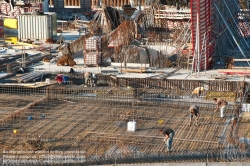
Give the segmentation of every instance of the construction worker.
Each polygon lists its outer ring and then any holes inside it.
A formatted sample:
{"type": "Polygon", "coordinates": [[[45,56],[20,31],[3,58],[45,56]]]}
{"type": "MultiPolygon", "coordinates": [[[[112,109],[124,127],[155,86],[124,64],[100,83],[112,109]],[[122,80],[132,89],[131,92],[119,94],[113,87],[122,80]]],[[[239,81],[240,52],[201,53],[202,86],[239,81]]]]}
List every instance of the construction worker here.
{"type": "Polygon", "coordinates": [[[85,85],[90,86],[92,87],[93,81],[92,83],[93,79],[93,76],[91,72],[87,72],[84,74],[85,84],[85,85]]]}
{"type": "Polygon", "coordinates": [[[94,87],[96,87],[98,79],[98,76],[96,74],[92,74],[93,78],[93,83],[94,87]]]}
{"type": "Polygon", "coordinates": [[[72,68],[71,67],[69,73],[71,74],[75,73],[74,69],[72,68]]]}
{"type": "Polygon", "coordinates": [[[55,78],[58,84],[62,84],[63,82],[63,75],[62,74],[58,74],[55,78]]]}
{"type": "Polygon", "coordinates": [[[204,88],[202,87],[199,87],[195,88],[192,92],[192,96],[200,97],[202,92],[204,91],[204,88]]]}
{"type": "Polygon", "coordinates": [[[216,99],[218,98],[213,98],[213,100],[216,104],[217,105],[215,111],[214,112],[218,111],[219,108],[220,110],[220,115],[223,119],[224,116],[224,112],[228,103],[226,103],[228,102],[220,98],[216,99]]]}
{"type": "Polygon", "coordinates": [[[173,139],[175,134],[174,130],[169,128],[161,128],[159,131],[159,133],[164,135],[165,136],[164,140],[167,150],[167,151],[171,151],[173,139]]]}
{"type": "Polygon", "coordinates": [[[190,120],[189,125],[191,125],[192,120],[193,116],[196,116],[196,125],[198,125],[198,120],[200,115],[199,111],[199,107],[196,105],[191,105],[189,109],[190,115],[190,120]]]}

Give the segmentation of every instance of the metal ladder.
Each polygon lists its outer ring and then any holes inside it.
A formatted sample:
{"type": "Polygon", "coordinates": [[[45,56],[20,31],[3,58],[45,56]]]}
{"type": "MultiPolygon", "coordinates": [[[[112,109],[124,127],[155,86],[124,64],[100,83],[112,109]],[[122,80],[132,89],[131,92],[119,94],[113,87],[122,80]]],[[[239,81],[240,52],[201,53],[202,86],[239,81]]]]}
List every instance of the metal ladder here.
{"type": "MultiPolygon", "coordinates": [[[[190,19],[186,24],[181,32],[173,44],[173,45],[175,48],[179,48],[178,53],[183,50],[183,49],[188,41],[189,41],[191,33],[190,24],[190,19]]],[[[173,50],[169,55],[173,54],[175,50],[173,50]]]]}
{"type": "MultiPolygon", "coordinates": [[[[182,31],[173,44],[173,46],[177,48],[179,50],[175,53],[179,55],[178,56],[176,62],[178,63],[176,63],[178,67],[176,68],[181,68],[180,63],[181,65],[181,58],[182,52],[186,45],[190,39],[191,37],[190,20],[189,20],[184,27],[182,31]]],[[[174,50],[168,55],[172,55],[176,50],[174,50]]]]}
{"type": "Polygon", "coordinates": [[[189,55],[187,65],[187,69],[190,70],[192,69],[193,59],[193,55],[189,55]]]}

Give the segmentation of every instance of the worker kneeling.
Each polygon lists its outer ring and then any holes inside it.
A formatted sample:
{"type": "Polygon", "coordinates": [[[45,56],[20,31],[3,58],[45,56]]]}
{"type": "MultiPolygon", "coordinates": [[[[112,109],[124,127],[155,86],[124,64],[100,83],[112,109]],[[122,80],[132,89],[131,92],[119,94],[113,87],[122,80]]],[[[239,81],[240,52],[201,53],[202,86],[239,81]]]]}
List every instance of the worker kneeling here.
{"type": "Polygon", "coordinates": [[[189,109],[190,115],[190,120],[189,125],[191,125],[192,120],[193,116],[196,116],[196,125],[198,125],[199,115],[200,117],[199,108],[197,105],[191,105],[189,109]]]}

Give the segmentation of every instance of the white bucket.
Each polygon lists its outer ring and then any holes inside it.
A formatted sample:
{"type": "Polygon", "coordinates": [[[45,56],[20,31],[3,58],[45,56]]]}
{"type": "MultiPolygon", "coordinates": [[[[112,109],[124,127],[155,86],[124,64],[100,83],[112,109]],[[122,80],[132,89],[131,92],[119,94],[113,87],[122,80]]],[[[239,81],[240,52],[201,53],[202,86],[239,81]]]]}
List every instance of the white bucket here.
{"type": "Polygon", "coordinates": [[[48,78],[46,78],[45,83],[50,84],[50,79],[48,78]]]}
{"type": "Polygon", "coordinates": [[[136,122],[132,121],[129,121],[127,124],[127,131],[136,131],[136,122]]]}

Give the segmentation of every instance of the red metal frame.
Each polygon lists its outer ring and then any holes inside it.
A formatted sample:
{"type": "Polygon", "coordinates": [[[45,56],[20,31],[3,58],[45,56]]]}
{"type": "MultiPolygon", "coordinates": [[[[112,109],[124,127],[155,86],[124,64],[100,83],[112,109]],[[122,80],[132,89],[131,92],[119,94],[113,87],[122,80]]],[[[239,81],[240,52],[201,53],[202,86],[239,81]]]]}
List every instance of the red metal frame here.
{"type": "Polygon", "coordinates": [[[212,9],[211,4],[211,0],[192,0],[190,1],[191,13],[191,21],[192,41],[192,53],[194,53],[196,43],[196,36],[197,16],[198,13],[199,17],[199,33],[198,31],[200,38],[200,48],[201,60],[200,65],[201,69],[207,69],[211,68],[211,62],[208,61],[211,57],[214,51],[214,43],[212,43],[213,39],[211,33],[212,24],[211,17],[211,11],[212,9]],[[206,48],[206,52],[204,51],[205,47],[202,52],[202,47],[204,36],[205,32],[206,34],[206,38],[205,42],[206,48]]]}

